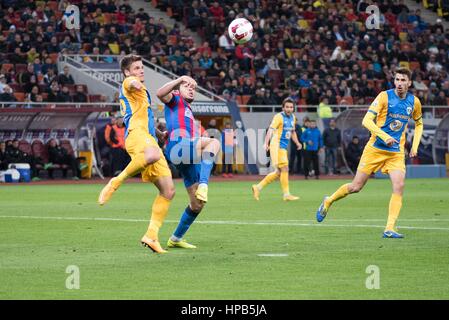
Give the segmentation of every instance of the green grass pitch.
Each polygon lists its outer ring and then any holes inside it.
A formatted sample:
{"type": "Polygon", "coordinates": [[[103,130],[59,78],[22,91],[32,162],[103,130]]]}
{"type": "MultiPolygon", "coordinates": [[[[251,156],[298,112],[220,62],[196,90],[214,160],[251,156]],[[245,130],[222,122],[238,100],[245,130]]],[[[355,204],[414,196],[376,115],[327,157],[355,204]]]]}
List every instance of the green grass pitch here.
{"type": "MultiPolygon", "coordinates": [[[[291,181],[291,193],[302,196],[299,202],[282,202],[279,183],[274,183],[264,190],[260,202],[253,200],[250,190],[251,182],[211,182],[207,207],[185,237],[199,248],[195,250],[174,249],[165,255],[156,255],[141,246],[139,240],[146,230],[152,201],[156,193],[154,186],[141,183],[125,184],[105,207],[98,207],[96,200],[102,184],[35,186],[0,186],[0,299],[449,299],[449,179],[421,180],[407,180],[399,226],[406,239],[381,239],[386,217],[391,188],[389,180],[371,180],[361,193],[350,196],[334,205],[325,221],[319,225],[315,222],[315,212],[325,194],[331,194],[345,180],[291,181]],[[72,264],[79,268],[80,289],[68,289],[66,268],[72,264]],[[367,289],[366,284],[372,275],[366,271],[369,266],[377,266],[380,289],[367,289]]],[[[177,194],[160,234],[162,246],[174,229],[188,199],[181,183],[177,182],[177,194]]]]}

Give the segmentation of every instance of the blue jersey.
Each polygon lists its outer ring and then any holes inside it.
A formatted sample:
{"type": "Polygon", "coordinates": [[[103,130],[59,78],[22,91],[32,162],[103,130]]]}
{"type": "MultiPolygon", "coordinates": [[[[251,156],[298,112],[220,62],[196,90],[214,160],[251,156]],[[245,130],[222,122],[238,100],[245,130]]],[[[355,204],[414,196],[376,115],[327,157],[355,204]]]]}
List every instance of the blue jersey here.
{"type": "Polygon", "coordinates": [[[404,150],[406,128],[410,119],[418,120],[422,117],[420,100],[410,93],[408,93],[404,99],[399,98],[394,89],[392,89],[381,92],[371,105],[368,111],[376,115],[376,123],[382,130],[393,138],[399,142],[389,146],[380,138],[372,134],[369,144],[370,145],[379,149],[392,152],[403,152],[404,150]]]}
{"type": "Polygon", "coordinates": [[[176,141],[180,138],[185,138],[192,139],[200,136],[199,132],[199,128],[195,125],[195,121],[192,110],[189,103],[183,99],[179,93],[174,93],[171,101],[165,104],[164,111],[166,122],[167,130],[169,134],[169,141],[176,141]]]}
{"type": "Polygon", "coordinates": [[[273,141],[270,143],[279,143],[279,147],[282,149],[287,149],[292,133],[295,129],[296,119],[294,115],[287,116],[284,112],[282,112],[275,115],[269,127],[275,130],[273,137],[273,141]]]}

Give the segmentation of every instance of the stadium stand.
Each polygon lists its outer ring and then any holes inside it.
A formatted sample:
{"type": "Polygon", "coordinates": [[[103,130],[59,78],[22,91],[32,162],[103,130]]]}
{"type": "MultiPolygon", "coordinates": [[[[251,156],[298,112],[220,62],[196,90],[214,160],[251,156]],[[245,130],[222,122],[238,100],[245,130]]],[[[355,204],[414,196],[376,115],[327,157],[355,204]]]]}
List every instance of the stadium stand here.
{"type": "MultiPolygon", "coordinates": [[[[171,28],[154,19],[141,10],[135,13],[129,3],[118,1],[70,1],[80,7],[82,25],[79,33],[66,29],[60,19],[67,1],[20,1],[14,11],[9,5],[11,1],[3,0],[1,4],[2,22],[0,26],[1,60],[1,74],[5,76],[6,84],[13,88],[15,99],[21,101],[73,100],[74,84],[70,83],[68,98],[56,93],[53,99],[50,88],[53,81],[57,79],[59,93],[64,86],[56,66],[58,53],[78,54],[106,54],[135,52],[179,75],[192,75],[201,81],[200,74],[205,80],[204,86],[221,96],[227,88],[231,97],[242,101],[249,100],[245,97],[264,87],[265,91],[261,104],[279,103],[287,96],[294,97],[299,104],[312,104],[321,99],[329,88],[337,101],[352,101],[356,104],[365,104],[372,100],[372,93],[367,95],[365,81],[373,81],[375,93],[392,86],[391,69],[402,64],[413,68],[415,78],[419,76],[430,85],[435,83],[437,91],[447,87],[449,63],[449,32],[438,26],[426,24],[400,1],[377,1],[382,12],[381,19],[384,23],[380,30],[367,30],[365,23],[367,16],[364,12],[368,3],[363,1],[260,1],[260,6],[256,6],[254,1],[151,1],[154,5],[201,35],[204,41],[203,45],[196,47],[192,38],[183,35],[176,24],[171,28]],[[226,32],[228,23],[238,16],[245,16],[253,22],[254,36],[250,44],[235,47],[229,40],[226,32]],[[300,91],[301,77],[306,73],[313,89],[300,91]],[[340,84],[344,79],[350,88],[345,92],[340,91],[340,84]],[[296,74],[296,81],[289,78],[291,74],[296,74]],[[37,93],[30,93],[37,84],[37,93]],[[246,88],[241,84],[250,79],[246,88]],[[225,85],[225,80],[230,80],[230,86],[225,85]]],[[[429,89],[420,94],[423,104],[434,104],[442,101],[429,89]]],[[[102,100],[96,95],[90,95],[86,92],[89,102],[102,100]]],[[[426,1],[430,4],[445,5],[446,1],[426,1]]],[[[445,91],[445,97],[449,99],[449,92],[445,91]]]]}

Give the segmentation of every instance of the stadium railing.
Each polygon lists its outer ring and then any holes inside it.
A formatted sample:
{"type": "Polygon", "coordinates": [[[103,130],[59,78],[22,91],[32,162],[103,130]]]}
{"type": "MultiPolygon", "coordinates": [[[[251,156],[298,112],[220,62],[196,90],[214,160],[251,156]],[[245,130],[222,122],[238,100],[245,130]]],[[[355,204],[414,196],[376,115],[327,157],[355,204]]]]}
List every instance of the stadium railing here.
{"type": "MultiPolygon", "coordinates": [[[[59,61],[68,61],[77,63],[86,67],[88,71],[92,72],[99,77],[101,77],[98,72],[91,68],[86,64],[90,63],[112,63],[117,64],[115,69],[102,69],[102,71],[120,71],[119,67],[119,62],[122,56],[118,55],[60,55],[59,61]]],[[[144,65],[167,77],[171,79],[176,79],[180,76],[173,73],[166,69],[151,62],[146,59],[143,60],[144,65]]],[[[214,101],[226,101],[223,98],[204,88],[199,86],[197,88],[197,92],[209,98],[214,101]]]]}
{"type": "MultiPolygon", "coordinates": [[[[445,105],[435,106],[427,105],[423,105],[422,109],[424,117],[440,118],[449,112],[449,106],[445,105]]],[[[282,111],[281,105],[239,105],[242,112],[269,112],[273,113],[282,111]]],[[[370,105],[330,105],[332,111],[338,113],[345,110],[352,109],[367,109],[370,105]]],[[[295,111],[296,112],[302,112],[306,113],[311,112],[317,112],[319,106],[315,105],[297,105],[295,111]]]]}
{"type": "Polygon", "coordinates": [[[0,110],[4,111],[13,112],[16,110],[21,111],[29,109],[35,110],[37,109],[48,110],[52,110],[56,109],[60,110],[71,109],[94,109],[100,111],[107,111],[116,110],[120,107],[120,103],[104,102],[81,103],[71,102],[10,102],[0,101],[0,110]]]}

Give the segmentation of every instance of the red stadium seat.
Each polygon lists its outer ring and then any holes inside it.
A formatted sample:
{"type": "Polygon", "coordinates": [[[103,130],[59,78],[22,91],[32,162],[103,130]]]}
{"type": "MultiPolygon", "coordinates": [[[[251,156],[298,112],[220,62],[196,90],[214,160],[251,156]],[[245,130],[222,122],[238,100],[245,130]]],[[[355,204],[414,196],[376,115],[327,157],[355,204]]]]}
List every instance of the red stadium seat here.
{"type": "Polygon", "coordinates": [[[57,12],[58,10],[58,2],[56,1],[48,1],[47,4],[49,7],[53,12],[57,12]]]}
{"type": "Polygon", "coordinates": [[[419,70],[420,68],[420,63],[417,61],[410,61],[410,63],[409,63],[411,71],[419,70]]]}
{"type": "Polygon", "coordinates": [[[89,102],[99,102],[103,101],[100,99],[102,99],[102,95],[98,95],[98,94],[96,95],[91,95],[87,96],[89,97],[89,102]]]}
{"type": "Polygon", "coordinates": [[[13,93],[15,97],[18,100],[16,101],[23,102],[25,99],[25,93],[23,92],[15,92],[13,93]]]}
{"type": "Polygon", "coordinates": [[[15,72],[18,73],[25,72],[27,69],[27,65],[25,64],[16,64],[15,67],[15,72]]]}
{"type": "Polygon", "coordinates": [[[51,53],[50,56],[51,60],[52,58],[52,63],[56,64],[58,62],[58,58],[59,54],[57,53],[51,53]]]}
{"type": "Polygon", "coordinates": [[[250,100],[251,96],[252,95],[242,95],[241,97],[242,101],[242,105],[247,105],[249,100],[250,100]]]}
{"type": "Polygon", "coordinates": [[[368,65],[368,61],[364,60],[360,60],[359,59],[358,64],[362,70],[363,71],[365,71],[367,69],[368,65]]]}
{"type": "Polygon", "coordinates": [[[9,85],[13,91],[14,92],[22,92],[24,91],[21,85],[17,83],[13,83],[9,84],[9,85]]]}
{"type": "Polygon", "coordinates": [[[38,157],[42,159],[44,163],[48,163],[48,151],[46,147],[41,140],[34,140],[31,145],[32,153],[34,157],[38,157]]]}
{"type": "Polygon", "coordinates": [[[342,97],[339,103],[341,105],[353,105],[353,97],[351,96],[345,96],[343,97],[342,97]]]}
{"type": "Polygon", "coordinates": [[[6,63],[2,64],[2,66],[1,71],[5,73],[9,73],[14,67],[14,65],[9,63],[6,63]]]}
{"type": "Polygon", "coordinates": [[[272,81],[272,87],[274,88],[279,86],[279,85],[282,81],[282,71],[280,70],[268,70],[268,76],[272,81]]]}

